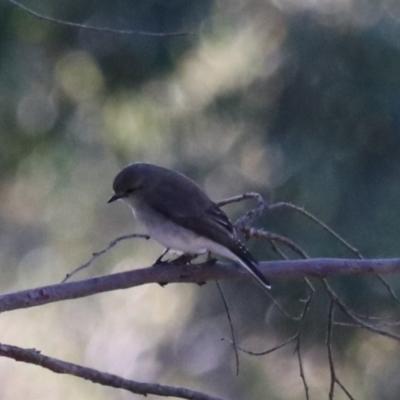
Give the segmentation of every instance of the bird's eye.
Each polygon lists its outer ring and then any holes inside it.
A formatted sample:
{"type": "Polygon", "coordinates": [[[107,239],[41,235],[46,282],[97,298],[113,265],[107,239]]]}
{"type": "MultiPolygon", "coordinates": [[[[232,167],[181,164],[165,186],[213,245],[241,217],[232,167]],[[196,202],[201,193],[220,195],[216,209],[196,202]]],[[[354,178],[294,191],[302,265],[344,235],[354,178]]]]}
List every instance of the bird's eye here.
{"type": "Polygon", "coordinates": [[[132,187],[126,190],[125,195],[129,195],[133,193],[137,193],[139,191],[143,188],[143,184],[139,184],[138,186],[132,187]]]}

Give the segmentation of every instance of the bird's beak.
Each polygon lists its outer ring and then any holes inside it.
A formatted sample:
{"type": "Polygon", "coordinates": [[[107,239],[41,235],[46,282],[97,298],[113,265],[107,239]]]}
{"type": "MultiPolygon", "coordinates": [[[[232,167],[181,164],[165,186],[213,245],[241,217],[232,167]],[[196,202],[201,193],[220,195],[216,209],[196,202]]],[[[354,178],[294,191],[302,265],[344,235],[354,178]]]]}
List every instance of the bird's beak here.
{"type": "Polygon", "coordinates": [[[116,194],[112,195],[108,200],[107,203],[111,203],[121,198],[123,196],[116,194]]]}

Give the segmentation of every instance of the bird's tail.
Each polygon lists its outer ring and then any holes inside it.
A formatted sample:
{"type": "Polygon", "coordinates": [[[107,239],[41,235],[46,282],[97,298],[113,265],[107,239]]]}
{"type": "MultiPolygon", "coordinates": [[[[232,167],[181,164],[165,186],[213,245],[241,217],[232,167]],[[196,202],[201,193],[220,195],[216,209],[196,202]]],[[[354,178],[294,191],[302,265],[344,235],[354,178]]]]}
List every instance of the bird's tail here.
{"type": "Polygon", "coordinates": [[[253,276],[261,285],[265,289],[271,289],[271,284],[264,276],[259,269],[258,263],[244,245],[238,241],[235,244],[234,248],[231,248],[232,253],[237,257],[239,263],[250,272],[253,276]]]}

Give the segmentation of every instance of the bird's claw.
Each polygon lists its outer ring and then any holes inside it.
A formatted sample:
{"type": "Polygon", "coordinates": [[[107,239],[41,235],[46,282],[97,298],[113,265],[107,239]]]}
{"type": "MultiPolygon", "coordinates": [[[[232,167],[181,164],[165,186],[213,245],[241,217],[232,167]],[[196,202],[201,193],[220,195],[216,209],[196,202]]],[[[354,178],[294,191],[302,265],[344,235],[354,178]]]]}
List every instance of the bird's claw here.
{"type": "Polygon", "coordinates": [[[193,259],[197,257],[197,255],[187,254],[182,254],[177,258],[173,260],[172,260],[168,263],[175,265],[186,264],[186,265],[190,264],[193,259]]]}

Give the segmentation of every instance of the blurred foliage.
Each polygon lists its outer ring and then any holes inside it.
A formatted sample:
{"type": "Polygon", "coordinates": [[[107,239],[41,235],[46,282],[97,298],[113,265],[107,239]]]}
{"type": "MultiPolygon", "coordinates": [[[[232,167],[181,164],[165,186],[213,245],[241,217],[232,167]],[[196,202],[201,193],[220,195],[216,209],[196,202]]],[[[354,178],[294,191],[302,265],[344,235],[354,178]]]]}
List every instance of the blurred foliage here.
{"type": "MultiPolygon", "coordinates": [[[[46,16],[107,28],[156,32],[188,32],[196,35],[160,37],[103,33],[45,22],[4,1],[0,6],[0,240],[1,291],[5,292],[57,282],[113,238],[138,228],[124,205],[106,206],[113,177],[122,166],[133,161],[153,162],[182,171],[200,183],[214,200],[249,191],[260,191],[269,201],[286,200],[306,208],[334,228],[368,257],[397,257],[400,238],[398,204],[400,200],[400,7],[395,0],[320,0],[237,0],[232,2],[179,0],[48,2],[30,0],[23,4],[46,16]]],[[[191,387],[234,399],[303,399],[304,393],[292,345],[262,358],[241,355],[241,374],[236,378],[233,351],[219,339],[230,335],[225,313],[215,285],[200,287],[189,285],[150,286],[1,315],[1,342],[40,349],[43,353],[134,379],[191,387]]],[[[357,399],[394,399],[398,391],[398,345],[390,340],[340,326],[333,331],[338,374],[357,399]]],[[[283,341],[296,331],[297,324],[282,317],[253,283],[222,283],[231,309],[240,346],[262,351],[283,341]]],[[[0,359],[1,399],[133,398],[120,391],[102,388],[72,378],[50,375],[38,368],[0,359]],[[36,377],[41,384],[31,385],[36,377]]],[[[304,334],[304,364],[313,397],[327,397],[329,380],[325,341],[328,302],[322,292],[313,301],[304,334]]],[[[280,211],[266,215],[257,225],[292,238],[312,256],[349,257],[354,256],[299,213],[280,211]]],[[[376,278],[332,278],[332,283],[345,302],[364,314],[389,316],[394,305],[384,287],[376,278]]],[[[151,265],[161,250],[157,244],[140,240],[122,244],[79,276],[89,276],[151,265]]],[[[284,280],[274,283],[272,294],[294,313],[300,312],[306,291],[302,282],[284,280]]],[[[262,242],[250,241],[248,245],[260,260],[278,257],[262,242]]],[[[225,207],[233,218],[252,206],[244,203],[225,207]]],[[[399,290],[400,280],[392,276],[390,283],[399,290]]]]}

